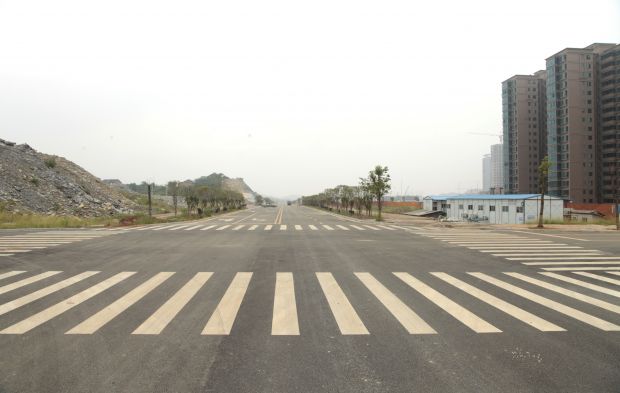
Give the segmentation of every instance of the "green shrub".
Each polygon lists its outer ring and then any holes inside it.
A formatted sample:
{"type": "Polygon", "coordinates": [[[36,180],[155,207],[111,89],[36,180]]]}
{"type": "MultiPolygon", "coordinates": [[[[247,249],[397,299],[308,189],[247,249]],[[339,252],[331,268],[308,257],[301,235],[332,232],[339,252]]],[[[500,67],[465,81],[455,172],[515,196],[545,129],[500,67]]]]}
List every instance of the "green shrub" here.
{"type": "Polygon", "coordinates": [[[33,185],[38,186],[39,184],[39,179],[38,179],[34,177],[33,177],[29,180],[33,185]]]}
{"type": "Polygon", "coordinates": [[[46,158],[44,161],[45,165],[49,168],[55,168],[57,164],[55,158],[51,157],[50,158],[46,158]]]}

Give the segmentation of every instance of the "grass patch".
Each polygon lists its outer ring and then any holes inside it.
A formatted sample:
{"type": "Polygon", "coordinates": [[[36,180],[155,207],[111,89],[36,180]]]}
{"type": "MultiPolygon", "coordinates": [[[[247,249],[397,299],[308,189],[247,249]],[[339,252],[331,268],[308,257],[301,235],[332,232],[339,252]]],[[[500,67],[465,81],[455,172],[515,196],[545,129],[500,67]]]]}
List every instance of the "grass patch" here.
{"type": "Polygon", "coordinates": [[[29,228],[77,228],[98,225],[110,225],[115,220],[112,218],[103,217],[101,218],[89,218],[89,219],[72,216],[60,216],[18,213],[0,212],[0,229],[29,228]]]}
{"type": "Polygon", "coordinates": [[[47,167],[52,169],[56,167],[57,164],[55,158],[51,157],[45,159],[44,162],[47,167]]]}

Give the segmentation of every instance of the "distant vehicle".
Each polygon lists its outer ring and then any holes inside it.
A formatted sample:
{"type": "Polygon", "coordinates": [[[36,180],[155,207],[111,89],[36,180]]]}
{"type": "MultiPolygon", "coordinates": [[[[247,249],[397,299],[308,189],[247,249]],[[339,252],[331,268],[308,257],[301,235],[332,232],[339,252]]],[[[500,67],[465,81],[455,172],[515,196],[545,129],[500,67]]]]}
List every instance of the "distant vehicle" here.
{"type": "Polygon", "coordinates": [[[292,205],[292,202],[291,201],[287,201],[287,205],[290,206],[292,205]]]}

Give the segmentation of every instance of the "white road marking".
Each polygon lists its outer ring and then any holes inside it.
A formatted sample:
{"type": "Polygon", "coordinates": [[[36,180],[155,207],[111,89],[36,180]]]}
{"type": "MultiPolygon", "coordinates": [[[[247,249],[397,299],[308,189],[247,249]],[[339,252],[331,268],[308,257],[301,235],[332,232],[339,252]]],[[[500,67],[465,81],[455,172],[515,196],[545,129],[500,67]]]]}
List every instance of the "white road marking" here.
{"type": "Polygon", "coordinates": [[[380,229],[375,227],[375,226],[366,225],[362,225],[365,227],[375,231],[380,231],[380,229]]]}
{"type": "Polygon", "coordinates": [[[317,272],[316,275],[320,285],[327,300],[333,315],[340,330],[342,335],[368,335],[368,331],[344,293],[331,273],[327,272],[317,272]]]}
{"type": "Polygon", "coordinates": [[[54,305],[44,310],[1,331],[0,334],[23,334],[63,313],[89,299],[95,296],[116,284],[136,273],[134,272],[121,272],[77,294],[54,305]]]}
{"type": "Polygon", "coordinates": [[[248,230],[249,231],[253,231],[259,226],[257,225],[253,225],[249,227],[248,230]]]}
{"type": "MultiPolygon", "coordinates": [[[[550,245],[528,246],[519,246],[518,249],[529,250],[536,250],[557,249],[583,249],[579,246],[565,246],[559,245],[553,244],[555,245],[550,245]]],[[[515,247],[511,245],[502,246],[494,245],[489,246],[481,246],[467,247],[467,248],[477,250],[502,249],[511,249],[515,247]]]]}
{"type": "Polygon", "coordinates": [[[549,308],[553,310],[605,331],[620,331],[620,326],[614,324],[573,308],[536,294],[508,283],[494,278],[483,273],[475,272],[477,273],[467,273],[482,280],[506,290],[512,293],[549,308]]]}
{"type": "Polygon", "coordinates": [[[264,229],[266,231],[271,230],[273,225],[266,225],[264,229]]]}
{"type": "Polygon", "coordinates": [[[295,229],[299,231],[303,230],[302,226],[300,225],[295,225],[295,229]]]}
{"type": "Polygon", "coordinates": [[[369,290],[388,310],[401,324],[410,334],[434,334],[438,333],[423,320],[410,308],[369,273],[354,273],[357,277],[369,290]]]}
{"type": "Polygon", "coordinates": [[[160,272],[126,294],[114,302],[84,321],[68,331],[64,334],[93,334],[110,321],[141,299],[175,273],[173,272],[160,272]]]}
{"type": "MultiPolygon", "coordinates": [[[[528,252],[532,253],[537,252],[558,252],[573,253],[569,255],[575,255],[575,254],[579,255],[584,252],[589,253],[595,252],[600,253],[600,251],[594,250],[578,250],[561,248],[557,249],[556,248],[546,249],[538,249],[522,248],[518,248],[500,249],[499,248],[483,249],[476,250],[483,253],[498,253],[515,252],[519,253],[524,252],[528,252]]],[[[471,250],[473,248],[467,247],[471,250]]]]}
{"type": "Polygon", "coordinates": [[[14,255],[12,254],[8,253],[10,254],[4,253],[0,253],[0,256],[10,256],[14,255]]]}
{"type": "Polygon", "coordinates": [[[549,332],[552,331],[564,331],[566,330],[522,309],[492,295],[445,273],[437,272],[430,273],[472,296],[525,323],[541,331],[549,332]]]}
{"type": "Polygon", "coordinates": [[[160,334],[163,330],[196,294],[213,274],[212,272],[199,272],[194,276],[154,313],[137,328],[131,334],[142,334],[155,335],[160,334]]]}
{"type": "Polygon", "coordinates": [[[335,226],[342,230],[349,231],[349,228],[346,227],[342,225],[337,225],[335,226]]]}
{"type": "Polygon", "coordinates": [[[620,280],[618,280],[586,272],[572,272],[575,274],[594,279],[612,284],[620,286],[620,280]]]}
{"type": "Polygon", "coordinates": [[[182,225],[180,226],[179,226],[172,228],[168,229],[171,231],[174,231],[182,229],[187,227],[190,225],[182,225]]]}
{"type": "Polygon", "coordinates": [[[4,273],[0,274],[0,280],[7,278],[8,278],[21,274],[25,273],[27,271],[11,271],[4,273]]]}
{"type": "Polygon", "coordinates": [[[328,225],[323,224],[325,225],[322,225],[324,228],[330,231],[334,230],[335,229],[328,225]]]}
{"type": "Polygon", "coordinates": [[[539,240],[524,242],[525,241],[509,240],[505,240],[475,241],[449,241],[445,241],[451,244],[468,245],[494,245],[498,244],[515,245],[528,245],[537,244],[541,245],[546,244],[554,244],[550,241],[545,241],[539,240]]]}
{"type": "Polygon", "coordinates": [[[152,230],[163,227],[163,225],[156,225],[152,226],[145,226],[141,228],[137,229],[137,231],[152,230]]]}
{"type": "MultiPolygon", "coordinates": [[[[505,257],[526,256],[524,257],[535,256],[572,256],[576,255],[583,256],[600,256],[602,252],[573,252],[565,253],[559,252],[537,253],[532,253],[525,252],[521,253],[510,253],[490,254],[494,256],[505,257]]],[[[584,259],[589,259],[587,258],[581,258],[584,259]]]]}
{"type": "Polygon", "coordinates": [[[606,264],[613,265],[620,264],[620,262],[616,261],[586,261],[578,262],[572,261],[574,262],[522,262],[523,265],[533,266],[550,265],[597,265],[606,264]]]}
{"type": "Polygon", "coordinates": [[[246,226],[244,224],[240,224],[242,225],[239,225],[235,227],[231,230],[236,231],[237,231],[243,228],[244,227],[246,226]]]}
{"type": "Polygon", "coordinates": [[[572,240],[585,241],[589,241],[589,240],[577,238],[568,237],[564,236],[554,235],[548,234],[534,233],[522,231],[520,231],[515,230],[511,232],[526,233],[530,235],[546,236],[550,237],[561,238],[572,240]]]}
{"type": "Polygon", "coordinates": [[[362,231],[366,230],[365,229],[359,226],[355,225],[349,225],[355,229],[362,231]]]}
{"type": "Polygon", "coordinates": [[[296,304],[294,286],[293,274],[289,272],[277,272],[276,277],[274,301],[272,325],[272,335],[299,335],[299,329],[296,304]]]}
{"type": "Polygon", "coordinates": [[[61,271],[48,271],[31,277],[0,287],[0,295],[8,292],[25,286],[39,281],[58,274],[63,272],[61,271]]]}
{"type": "Polygon", "coordinates": [[[252,276],[252,272],[238,272],[231,283],[206,325],[201,334],[204,335],[226,335],[230,334],[233,325],[246,292],[252,276]]]}
{"type": "MultiPolygon", "coordinates": [[[[615,305],[587,295],[571,290],[537,279],[522,274],[505,272],[504,274],[526,282],[546,289],[577,300],[600,307],[606,310],[620,314],[620,306],[615,305]]],[[[556,274],[552,273],[544,272],[540,274],[556,274]]]]}
{"type": "Polygon", "coordinates": [[[392,231],[397,230],[395,229],[387,226],[379,225],[377,226],[380,227],[380,228],[392,231]]]}
{"type": "Polygon", "coordinates": [[[216,226],[218,225],[209,225],[211,226],[207,226],[199,230],[204,231],[217,227],[216,226]]]}
{"type": "Polygon", "coordinates": [[[0,252],[7,253],[26,253],[31,251],[30,247],[29,249],[4,249],[0,250],[0,252]]]}
{"type": "Polygon", "coordinates": [[[186,231],[193,230],[201,227],[204,225],[198,225],[194,226],[191,226],[187,228],[183,229],[186,231]]]}
{"type": "Polygon", "coordinates": [[[287,230],[287,226],[286,224],[282,224],[281,226],[280,224],[280,230],[283,231],[287,230]]]}
{"type": "Polygon", "coordinates": [[[613,275],[616,275],[620,276],[620,272],[609,271],[605,272],[613,275]]]}
{"type": "Polygon", "coordinates": [[[216,231],[221,231],[226,229],[232,226],[230,225],[224,225],[216,229],[216,231]]]}
{"type": "Polygon", "coordinates": [[[498,333],[502,331],[468,310],[437,291],[408,273],[400,272],[395,272],[394,275],[432,302],[475,332],[478,333],[498,333]]]}
{"type": "MultiPolygon", "coordinates": [[[[571,277],[564,276],[556,273],[546,272],[541,272],[540,274],[550,277],[579,286],[595,291],[599,292],[604,293],[611,296],[620,298],[620,292],[618,291],[607,288],[580,280],[575,279],[571,277]]],[[[617,309],[620,310],[620,307],[617,309]]]]}
{"type": "Polygon", "coordinates": [[[87,271],[85,272],[71,277],[21,297],[0,305],[0,315],[7,313],[41,298],[65,288],[73,284],[99,273],[98,271],[87,271]]]}
{"type": "Polygon", "coordinates": [[[519,261],[520,260],[524,261],[529,260],[620,260],[620,257],[612,257],[602,256],[600,257],[538,257],[516,258],[506,258],[509,260],[515,260],[519,261]]]}
{"type": "Polygon", "coordinates": [[[153,229],[154,231],[158,231],[166,229],[173,228],[178,225],[165,225],[167,226],[163,226],[153,229]]]}
{"type": "Polygon", "coordinates": [[[586,271],[607,270],[620,270],[620,267],[612,267],[606,266],[608,267],[569,267],[547,268],[542,268],[543,270],[550,271],[586,271]]]}
{"type": "Polygon", "coordinates": [[[308,225],[311,230],[318,230],[318,228],[314,225],[308,225]]]}

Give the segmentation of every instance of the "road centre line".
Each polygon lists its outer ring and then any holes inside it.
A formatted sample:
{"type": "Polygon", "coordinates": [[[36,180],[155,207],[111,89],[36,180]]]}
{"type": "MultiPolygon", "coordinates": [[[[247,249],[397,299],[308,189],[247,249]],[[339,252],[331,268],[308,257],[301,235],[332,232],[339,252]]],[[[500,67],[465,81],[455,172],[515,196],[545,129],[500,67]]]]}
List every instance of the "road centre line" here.
{"type": "Polygon", "coordinates": [[[616,325],[612,323],[560,303],[549,299],[508,283],[479,272],[471,273],[468,274],[501,288],[514,294],[544,306],[565,315],[605,331],[620,331],[620,326],[616,325]]]}
{"type": "Polygon", "coordinates": [[[95,296],[131,276],[136,272],[121,272],[89,288],[46,309],[0,331],[0,334],[23,334],[50,320],[89,299],[95,296]]]}
{"type": "Polygon", "coordinates": [[[437,332],[430,326],[410,308],[369,273],[354,273],[357,277],[367,288],[388,310],[401,324],[410,334],[436,334],[437,332]]]}
{"type": "MultiPolygon", "coordinates": [[[[575,279],[571,277],[564,276],[559,274],[547,272],[541,272],[540,274],[562,281],[589,289],[595,291],[607,294],[608,295],[620,298],[620,292],[618,291],[607,288],[597,285],[588,283],[584,281],[575,279]]],[[[620,307],[617,309],[620,310],[620,307]]]]}
{"type": "Polygon", "coordinates": [[[66,334],[90,334],[94,333],[110,321],[141,299],[174,274],[174,272],[160,272],[109,305],[65,333],[66,334]]]}
{"type": "MultiPolygon", "coordinates": [[[[505,274],[533,285],[541,287],[553,292],[587,303],[604,309],[608,311],[620,314],[620,306],[615,305],[587,295],[574,291],[540,280],[518,273],[503,273],[505,274]]],[[[540,274],[549,274],[564,277],[557,274],[548,272],[543,272],[540,274]]]]}
{"type": "Polygon", "coordinates": [[[566,331],[566,330],[529,312],[522,309],[492,295],[446,273],[436,272],[432,272],[431,274],[449,284],[484,302],[489,305],[541,331],[548,332],[566,331]]]}
{"type": "Polygon", "coordinates": [[[203,330],[201,335],[226,335],[230,334],[231,330],[252,277],[252,272],[238,272],[235,276],[203,330]]]}
{"type": "Polygon", "coordinates": [[[276,278],[273,311],[272,328],[272,335],[299,335],[299,327],[298,323],[293,274],[290,272],[276,272],[276,278]]]}
{"type": "Polygon", "coordinates": [[[154,313],[137,328],[131,334],[149,334],[154,335],[159,334],[186,305],[202,287],[212,275],[212,272],[198,272],[181,288],[170,298],[154,313]]]}
{"type": "Polygon", "coordinates": [[[523,231],[513,230],[510,232],[527,233],[525,234],[535,235],[552,237],[568,239],[572,240],[583,241],[590,241],[590,240],[575,238],[557,235],[547,234],[538,233],[523,231]]]}
{"type": "Polygon", "coordinates": [[[451,315],[476,333],[498,333],[502,331],[447,297],[411,275],[407,273],[399,272],[393,274],[443,310],[451,315]]]}
{"type": "Polygon", "coordinates": [[[331,273],[327,272],[317,272],[316,276],[338,326],[342,335],[365,335],[370,334],[346,296],[331,273]]]}
{"type": "Polygon", "coordinates": [[[572,272],[575,274],[601,281],[620,286],[620,280],[617,280],[610,278],[594,274],[585,272],[572,272]]]}
{"type": "Polygon", "coordinates": [[[99,273],[99,271],[86,271],[86,272],[76,275],[28,294],[21,297],[0,305],[0,315],[7,313],[44,297],[67,287],[99,273]]]}

